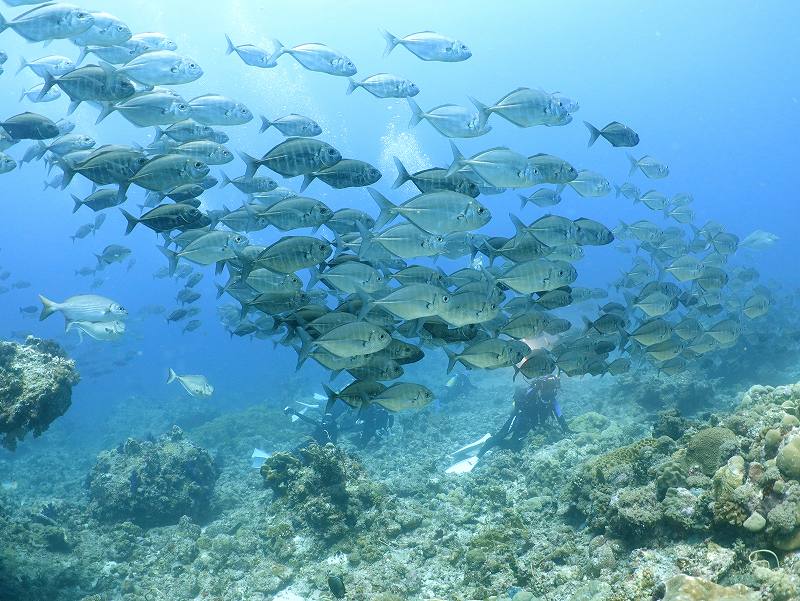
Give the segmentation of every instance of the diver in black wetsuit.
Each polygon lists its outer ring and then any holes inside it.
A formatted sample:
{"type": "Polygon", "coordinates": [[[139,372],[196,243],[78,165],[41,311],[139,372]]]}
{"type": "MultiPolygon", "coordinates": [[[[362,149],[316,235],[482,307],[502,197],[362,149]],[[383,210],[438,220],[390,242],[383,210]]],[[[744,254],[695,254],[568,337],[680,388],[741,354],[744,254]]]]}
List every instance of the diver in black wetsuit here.
{"type": "MultiPolygon", "coordinates": [[[[298,445],[294,451],[307,447],[312,441],[322,446],[328,443],[337,444],[340,429],[337,420],[344,412],[343,404],[332,406],[325,414],[321,420],[314,419],[290,407],[285,407],[284,412],[288,415],[294,416],[306,423],[315,427],[309,434],[310,440],[298,445]]],[[[380,406],[370,405],[362,413],[356,423],[361,426],[356,445],[360,448],[365,448],[373,438],[379,438],[387,434],[394,422],[394,416],[380,406]]],[[[349,429],[345,423],[345,429],[349,429]]]]}
{"type": "Polygon", "coordinates": [[[336,444],[338,438],[339,430],[336,417],[333,412],[327,412],[321,420],[316,420],[290,407],[285,407],[284,412],[288,415],[295,416],[302,421],[315,427],[309,434],[310,440],[299,445],[294,450],[296,451],[304,448],[313,442],[319,445],[323,446],[329,443],[336,444]]]}
{"type": "Polygon", "coordinates": [[[544,425],[550,418],[555,418],[563,433],[569,433],[569,428],[562,414],[557,398],[560,387],[560,382],[557,376],[550,375],[532,380],[527,387],[516,389],[514,396],[514,406],[511,414],[499,431],[488,439],[478,453],[478,458],[494,447],[517,450],[521,447],[525,437],[531,429],[544,425]]]}
{"type": "Polygon", "coordinates": [[[364,449],[373,438],[379,438],[386,435],[394,423],[394,416],[382,407],[371,403],[363,412],[359,419],[362,427],[357,440],[356,445],[360,448],[364,449]]]}

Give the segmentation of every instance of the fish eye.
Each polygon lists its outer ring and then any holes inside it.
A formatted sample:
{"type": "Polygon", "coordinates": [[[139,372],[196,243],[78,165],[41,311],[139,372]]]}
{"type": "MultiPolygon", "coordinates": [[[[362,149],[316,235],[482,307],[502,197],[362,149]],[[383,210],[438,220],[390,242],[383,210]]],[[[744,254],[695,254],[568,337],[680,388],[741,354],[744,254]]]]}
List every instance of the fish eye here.
{"type": "Polygon", "coordinates": [[[193,69],[197,67],[198,66],[194,63],[189,63],[189,68],[193,69]]]}
{"type": "Polygon", "coordinates": [[[178,104],[178,109],[182,111],[187,109],[186,105],[181,103],[182,104],[178,104]]]}
{"type": "Polygon", "coordinates": [[[443,295],[442,300],[445,303],[449,302],[449,296],[447,295],[443,295]]]}

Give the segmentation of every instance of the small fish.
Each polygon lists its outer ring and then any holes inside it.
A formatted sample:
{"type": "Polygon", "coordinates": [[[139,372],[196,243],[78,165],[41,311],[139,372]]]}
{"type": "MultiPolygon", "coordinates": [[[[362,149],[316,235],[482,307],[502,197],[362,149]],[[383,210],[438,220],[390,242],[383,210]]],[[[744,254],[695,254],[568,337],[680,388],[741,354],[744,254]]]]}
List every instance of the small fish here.
{"type": "Polygon", "coordinates": [[[519,197],[521,201],[520,209],[522,209],[530,202],[540,207],[544,207],[553,206],[560,203],[562,199],[560,193],[560,187],[557,189],[542,188],[527,196],[520,194],[519,197]]]}
{"type": "Polygon", "coordinates": [[[285,136],[313,137],[322,133],[322,129],[317,122],[307,117],[293,113],[271,121],[262,115],[261,118],[262,124],[259,131],[261,134],[271,127],[275,127],[279,131],[285,136]]]}
{"type": "Polygon", "coordinates": [[[128,314],[127,310],[118,303],[105,297],[94,295],[79,295],[71,297],[60,303],[52,301],[40,294],[39,297],[43,305],[39,320],[44,320],[55,312],[61,312],[67,322],[74,321],[104,322],[121,320],[126,318],[128,314]]]}
{"type": "Polygon", "coordinates": [[[169,384],[177,380],[189,394],[195,397],[209,397],[214,393],[214,388],[203,375],[178,375],[175,371],[170,368],[169,370],[167,384],[169,384]]]}
{"type": "Polygon", "coordinates": [[[419,58],[426,61],[459,62],[469,59],[473,54],[463,42],[431,31],[427,31],[410,34],[401,39],[382,29],[381,33],[386,41],[386,47],[384,51],[384,56],[390,54],[395,47],[399,45],[403,46],[419,58]]]}
{"type": "Polygon", "coordinates": [[[588,128],[590,135],[587,147],[591,147],[594,144],[598,137],[602,137],[608,141],[613,147],[635,147],[639,142],[639,136],[635,131],[624,125],[615,121],[610,123],[600,130],[585,120],[584,125],[588,128]]]}
{"type": "Polygon", "coordinates": [[[270,60],[275,61],[284,54],[289,54],[300,64],[308,70],[326,73],[331,75],[348,77],[356,74],[357,70],[353,62],[341,53],[323,44],[317,43],[307,43],[291,48],[284,47],[279,41],[275,40],[276,50],[270,60]]]}
{"type": "Polygon", "coordinates": [[[77,330],[81,341],[83,340],[83,333],[96,340],[103,341],[112,341],[120,339],[124,334],[126,330],[125,322],[118,320],[103,322],[77,321],[69,321],[66,327],[66,331],[77,330]]]}
{"type": "Polygon", "coordinates": [[[199,320],[190,320],[183,329],[182,332],[183,333],[191,332],[197,330],[203,323],[199,320]]]}
{"type": "Polygon", "coordinates": [[[471,138],[481,136],[491,131],[491,126],[487,126],[488,113],[480,109],[476,112],[460,105],[448,104],[440,105],[424,112],[415,101],[410,98],[406,98],[413,115],[409,122],[409,127],[415,127],[421,120],[426,120],[440,133],[449,138],[471,138]]]}
{"type": "Polygon", "coordinates": [[[262,68],[272,68],[278,65],[274,56],[274,51],[270,52],[252,44],[235,45],[227,34],[225,36],[227,45],[226,52],[226,56],[235,52],[242,60],[246,65],[262,68]]]}
{"type": "Polygon", "coordinates": [[[195,122],[205,125],[215,125],[224,126],[243,125],[253,120],[253,113],[242,103],[222,95],[216,94],[207,94],[191,99],[188,103],[192,118],[195,122]]]}
{"type": "Polygon", "coordinates": [[[366,78],[360,82],[350,78],[346,94],[352,94],[357,88],[362,88],[377,98],[406,98],[416,96],[419,92],[419,88],[411,81],[400,77],[385,73],[379,73],[366,78]]]}
{"type": "Polygon", "coordinates": [[[340,576],[329,575],[327,580],[330,592],[335,598],[339,599],[343,599],[346,595],[346,591],[345,586],[343,580],[340,576]]]}
{"type": "Polygon", "coordinates": [[[200,78],[203,74],[203,69],[191,58],[182,56],[173,51],[161,50],[154,52],[149,52],[135,58],[118,69],[116,73],[122,73],[142,84],[151,86],[172,85],[190,83],[200,78]]]}
{"type": "Polygon", "coordinates": [[[18,16],[13,21],[7,21],[0,15],[0,33],[7,28],[13,29],[20,36],[31,42],[42,42],[57,39],[71,38],[81,34],[88,30],[94,23],[94,18],[89,12],[71,5],[51,2],[36,7],[18,16]]]}
{"type": "Polygon", "coordinates": [[[637,159],[628,153],[630,165],[629,176],[631,176],[639,169],[648,179],[660,179],[669,176],[669,168],[652,157],[647,155],[637,159]]]}

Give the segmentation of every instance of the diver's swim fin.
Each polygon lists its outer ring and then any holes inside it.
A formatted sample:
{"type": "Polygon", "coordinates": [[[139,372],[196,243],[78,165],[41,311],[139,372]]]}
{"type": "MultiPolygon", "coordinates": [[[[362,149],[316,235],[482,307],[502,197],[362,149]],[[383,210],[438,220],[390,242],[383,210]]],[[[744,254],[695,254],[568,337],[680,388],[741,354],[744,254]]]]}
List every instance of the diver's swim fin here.
{"type": "Polygon", "coordinates": [[[462,447],[451,454],[450,457],[454,459],[462,459],[476,455],[480,449],[491,437],[491,433],[487,433],[477,440],[462,447]]]}
{"type": "Polygon", "coordinates": [[[251,468],[260,469],[264,462],[272,455],[270,453],[258,448],[255,448],[251,456],[251,468]]]}
{"type": "Polygon", "coordinates": [[[475,456],[471,456],[452,465],[445,470],[445,473],[457,475],[471,472],[474,467],[476,466],[479,461],[479,457],[475,456]]]}

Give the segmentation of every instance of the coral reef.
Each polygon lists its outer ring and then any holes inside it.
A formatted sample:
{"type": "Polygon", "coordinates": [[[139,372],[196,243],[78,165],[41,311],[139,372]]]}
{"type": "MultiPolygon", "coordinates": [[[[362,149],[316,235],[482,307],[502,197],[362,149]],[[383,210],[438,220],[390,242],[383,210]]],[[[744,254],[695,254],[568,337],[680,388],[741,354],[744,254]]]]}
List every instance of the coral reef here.
{"type": "Polygon", "coordinates": [[[800,384],[776,388],[755,386],[745,394],[738,409],[721,420],[719,425],[700,429],[682,436],[677,442],[665,437],[644,440],[612,451],[585,465],[571,484],[568,495],[571,510],[586,518],[591,527],[619,536],[633,535],[654,537],[665,533],[710,532],[720,535],[737,536],[766,548],[784,551],[800,550],[800,420],[800,384]]]}
{"type": "Polygon", "coordinates": [[[174,426],[171,431],[158,439],[141,441],[131,438],[117,448],[100,454],[88,478],[91,511],[98,519],[109,522],[130,521],[143,527],[150,527],[176,523],[180,517],[185,515],[197,520],[207,516],[213,488],[218,476],[218,471],[210,454],[188,441],[180,428],[174,426]]]}
{"type": "Polygon", "coordinates": [[[761,597],[757,592],[753,592],[743,586],[724,587],[700,578],[696,578],[684,575],[678,575],[666,582],[663,601],[760,601],[761,597]]]}
{"type": "Polygon", "coordinates": [[[385,490],[368,476],[361,462],[343,449],[330,444],[323,446],[311,444],[298,450],[296,455],[288,452],[277,452],[267,459],[261,468],[261,474],[265,483],[275,494],[275,504],[280,505],[290,518],[293,528],[306,530],[309,534],[320,537],[330,543],[346,536],[354,540],[357,536],[375,526],[374,519],[384,508],[385,490]]]}
{"type": "MultiPolygon", "coordinates": [[[[278,401],[210,417],[187,429],[186,437],[215,452],[218,475],[204,502],[209,511],[176,510],[162,528],[136,519],[129,477],[149,459],[171,480],[186,472],[186,456],[213,467],[208,454],[187,442],[179,429],[156,440],[131,441],[101,455],[85,490],[78,485],[88,469],[82,461],[62,461],[72,439],[63,431],[69,420],[61,420],[36,444],[41,453],[0,454],[0,469],[12,464],[20,488],[1,490],[0,598],[30,601],[51,598],[67,601],[202,599],[264,601],[330,601],[329,576],[342,577],[348,598],[375,601],[697,601],[794,601],[800,590],[800,554],[788,551],[798,531],[799,482],[793,476],[800,386],[750,388],[738,405],[729,397],[727,410],[689,420],[670,410],[646,419],[646,409],[620,404],[608,379],[564,382],[564,407],[573,434],[565,437],[556,426],[532,431],[519,451],[493,450],[466,476],[445,475],[449,453],[506,420],[510,387],[500,377],[478,381],[467,402],[398,417],[390,436],[362,451],[344,428],[337,446],[312,446],[292,452],[308,426],[288,422],[278,401]],[[37,481],[35,490],[22,479],[27,467],[49,465],[61,459],[64,479],[75,486],[37,481]],[[253,445],[272,452],[260,471],[248,467],[253,445]],[[91,482],[98,475],[105,507],[99,510],[91,482]]],[[[159,515],[192,487],[185,479],[180,487],[142,495],[160,502],[159,515]]],[[[144,415],[154,403],[135,398],[125,405],[129,415],[144,415]]],[[[138,431],[163,428],[164,412],[154,411],[138,431]]],[[[130,427],[117,421],[108,423],[122,440],[130,427]]],[[[140,479],[134,484],[155,489],[168,483],[140,479]]]]}
{"type": "Polygon", "coordinates": [[[30,431],[35,436],[41,435],[55,419],[64,414],[71,405],[72,387],[80,380],[73,363],[56,342],[29,337],[23,344],[0,341],[0,443],[11,450],[15,449],[18,442],[30,431]]]}

